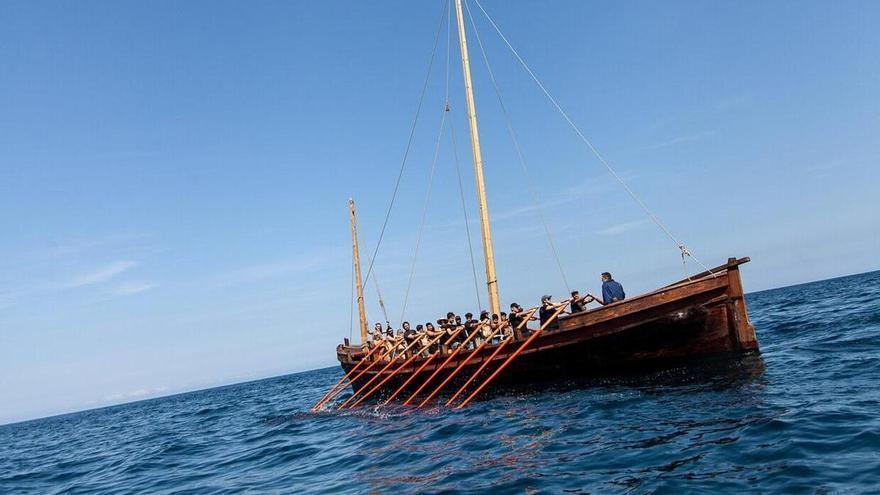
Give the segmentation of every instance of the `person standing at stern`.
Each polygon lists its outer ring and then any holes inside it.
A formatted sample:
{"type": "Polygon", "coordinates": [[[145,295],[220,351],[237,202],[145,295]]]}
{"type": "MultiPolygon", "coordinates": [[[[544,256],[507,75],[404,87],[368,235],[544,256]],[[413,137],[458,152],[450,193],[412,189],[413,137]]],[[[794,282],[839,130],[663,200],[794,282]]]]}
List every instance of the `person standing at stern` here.
{"type": "Polygon", "coordinates": [[[605,306],[614,302],[623,301],[625,298],[625,293],[621,284],[613,279],[611,274],[608,272],[604,272],[601,274],[602,282],[602,299],[601,303],[605,306]]]}

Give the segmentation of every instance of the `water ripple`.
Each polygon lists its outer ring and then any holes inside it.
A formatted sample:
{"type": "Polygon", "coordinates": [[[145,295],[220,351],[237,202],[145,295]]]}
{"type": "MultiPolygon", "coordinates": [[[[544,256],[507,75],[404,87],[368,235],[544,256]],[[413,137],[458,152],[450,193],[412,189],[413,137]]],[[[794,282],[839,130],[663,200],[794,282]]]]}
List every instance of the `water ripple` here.
{"type": "Polygon", "coordinates": [[[540,391],[506,390],[461,410],[360,407],[357,411],[310,413],[308,408],[339,376],[339,369],[333,368],[93,411],[0,427],[0,493],[185,493],[484,493],[802,492],[869,492],[880,486],[880,299],[880,273],[874,273],[748,295],[747,301],[762,344],[762,354],[714,358],[662,370],[558,384],[540,391]],[[816,301],[815,293],[831,295],[816,301]]]}

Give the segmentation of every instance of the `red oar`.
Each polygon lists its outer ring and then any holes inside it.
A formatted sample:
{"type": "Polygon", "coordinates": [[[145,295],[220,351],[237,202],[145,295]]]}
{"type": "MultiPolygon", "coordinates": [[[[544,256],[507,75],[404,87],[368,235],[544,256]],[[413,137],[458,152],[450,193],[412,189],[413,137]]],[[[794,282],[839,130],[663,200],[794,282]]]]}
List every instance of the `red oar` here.
{"type": "MultiPolygon", "coordinates": [[[[402,391],[407,387],[418,374],[440,354],[440,349],[438,351],[430,355],[420,367],[414,372],[410,376],[386,401],[381,404],[383,405],[387,405],[402,391]]],[[[450,338],[445,341],[444,345],[450,344],[462,329],[458,330],[450,338]]]]}
{"type": "Polygon", "coordinates": [[[442,388],[469,362],[475,357],[480,350],[490,343],[493,338],[500,332],[501,328],[495,330],[461,362],[455,370],[451,373],[435,388],[433,392],[426,397],[417,407],[421,408],[428,402],[439,393],[442,388]]]}
{"type": "MultiPolygon", "coordinates": [[[[394,349],[391,349],[379,354],[377,358],[372,361],[369,365],[352,378],[349,381],[346,385],[353,383],[365,373],[371,369],[377,364],[392,353],[394,349]]],[[[341,393],[341,392],[345,390],[345,385],[333,393],[317,406],[318,409],[341,393]]],[[[381,348],[385,349],[383,344],[381,348]]]]}
{"type": "Polygon", "coordinates": [[[331,387],[313,407],[310,411],[316,412],[326,401],[330,396],[340,385],[344,388],[343,382],[347,379],[363,364],[367,361],[369,357],[383,346],[376,345],[359,361],[335,384],[331,387]]]}
{"type": "MultiPolygon", "coordinates": [[[[380,376],[386,371],[396,362],[396,358],[393,358],[377,373],[363,386],[359,390],[354,392],[349,398],[340,405],[337,409],[340,410],[346,407],[361,391],[365,390],[380,376]]],[[[401,354],[405,354],[412,347],[417,343],[417,341],[413,341],[401,351],[401,354]]]]}
{"type": "Polygon", "coordinates": [[[568,299],[559,304],[557,309],[551,316],[540,328],[530,335],[528,339],[501,364],[472,394],[455,408],[460,409],[465,406],[489,384],[508,365],[524,350],[534,341],[536,337],[540,335],[544,329],[562,313],[570,299],[568,299]]]}
{"type": "Polygon", "coordinates": [[[486,324],[480,324],[466,339],[460,346],[453,351],[441,365],[437,367],[431,375],[422,384],[404,403],[404,405],[410,405],[411,401],[427,386],[456,355],[472,340],[480,333],[480,329],[486,324]]]}
{"type": "MultiPolygon", "coordinates": [[[[484,360],[482,364],[465,382],[445,404],[448,408],[454,401],[493,360],[507,344],[514,340],[515,330],[508,338],[503,339],[492,354],[488,358],[484,360]]],[[[537,307],[529,310],[523,321],[515,329],[518,330],[525,326],[534,313],[539,309],[537,307]]]]}
{"type": "MultiPolygon", "coordinates": [[[[377,391],[397,373],[403,369],[418,357],[419,353],[415,353],[407,359],[404,363],[389,374],[380,382],[349,407],[349,409],[353,409],[377,391]]],[[[444,335],[440,335],[432,341],[428,343],[426,347],[433,345],[439,341],[444,335]]]]}

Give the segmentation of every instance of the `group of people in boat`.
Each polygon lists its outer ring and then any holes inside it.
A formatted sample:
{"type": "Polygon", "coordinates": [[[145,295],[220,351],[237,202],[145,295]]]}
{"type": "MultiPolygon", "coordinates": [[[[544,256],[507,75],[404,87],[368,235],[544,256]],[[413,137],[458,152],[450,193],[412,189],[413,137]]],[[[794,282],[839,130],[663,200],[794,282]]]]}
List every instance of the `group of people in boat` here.
{"type": "Polygon", "coordinates": [[[610,273],[604,272],[602,276],[602,299],[597,298],[591,294],[581,296],[577,290],[571,292],[571,298],[561,303],[553,303],[551,295],[543,295],[537,317],[517,303],[510,303],[510,313],[490,314],[483,310],[476,319],[470,311],[460,316],[451,311],[433,323],[416,324],[415,328],[407,321],[403,322],[400,328],[395,331],[387,321],[385,327],[378,321],[370,332],[370,340],[365,344],[371,349],[377,346],[384,347],[384,352],[378,352],[387,360],[418,355],[426,356],[438,352],[444,354],[463,346],[467,349],[475,349],[484,344],[496,344],[511,336],[517,341],[526,339],[534,330],[528,328],[529,321],[539,321],[546,331],[552,331],[559,328],[558,318],[553,315],[574,314],[586,311],[588,304],[594,302],[605,305],[624,300],[625,293],[621,284],[613,279],[610,273]],[[568,310],[562,309],[568,305],[568,310]]]}

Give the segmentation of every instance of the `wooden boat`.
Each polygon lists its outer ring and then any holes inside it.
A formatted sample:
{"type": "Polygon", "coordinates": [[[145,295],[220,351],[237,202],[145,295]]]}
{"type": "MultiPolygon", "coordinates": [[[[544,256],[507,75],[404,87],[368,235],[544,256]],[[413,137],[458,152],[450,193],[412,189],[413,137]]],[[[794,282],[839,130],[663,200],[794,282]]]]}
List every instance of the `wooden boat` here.
{"type": "MultiPolygon", "coordinates": [[[[637,366],[656,365],[664,362],[721,353],[755,351],[758,347],[755,331],[748,318],[739,269],[749,258],[729,258],[728,263],[649,293],[576,314],[560,317],[558,330],[542,333],[499,377],[495,385],[526,383],[548,377],[569,378],[637,366]]],[[[337,350],[338,359],[347,373],[365,356],[360,346],[340,346],[337,350]]],[[[397,373],[386,385],[388,390],[396,389],[424,360],[418,359],[397,373]]],[[[467,377],[488,358],[494,349],[488,345],[467,364],[459,376],[467,377]]],[[[469,353],[463,352],[443,367],[437,381],[447,372],[455,369],[469,353]]],[[[360,376],[351,386],[359,391],[379,370],[371,370],[360,376]]],[[[512,344],[492,359],[500,364],[514,352],[521,342],[512,344]]],[[[429,364],[422,372],[426,376],[442,363],[429,364]]]]}
{"type": "MultiPolygon", "coordinates": [[[[468,402],[485,387],[550,379],[555,380],[606,372],[626,367],[643,366],[713,354],[756,351],[758,344],[754,327],[749,323],[739,267],[750,258],[730,258],[727,263],[648,293],[575,314],[558,317],[558,329],[544,331],[543,327],[527,339],[505,339],[504,346],[492,345],[457,351],[446,355],[395,357],[393,361],[387,356],[369,356],[366,346],[349,344],[348,339],[337,347],[337,358],[347,375],[314,406],[316,411],[350,385],[353,391],[352,399],[359,395],[380,397],[415,390],[408,402],[430,383],[425,392],[439,392],[444,386],[459,387],[459,394],[470,384],[479,386],[462,405],[468,402]]],[[[501,312],[489,216],[461,0],[454,0],[480,217],[490,314],[501,312]]],[[[354,202],[350,201],[353,259],[362,345],[368,340],[354,202]]],[[[652,219],[679,247],[683,259],[690,254],[671,234],[623,182],[547,93],[550,99],[599,159],[652,219]]]]}

